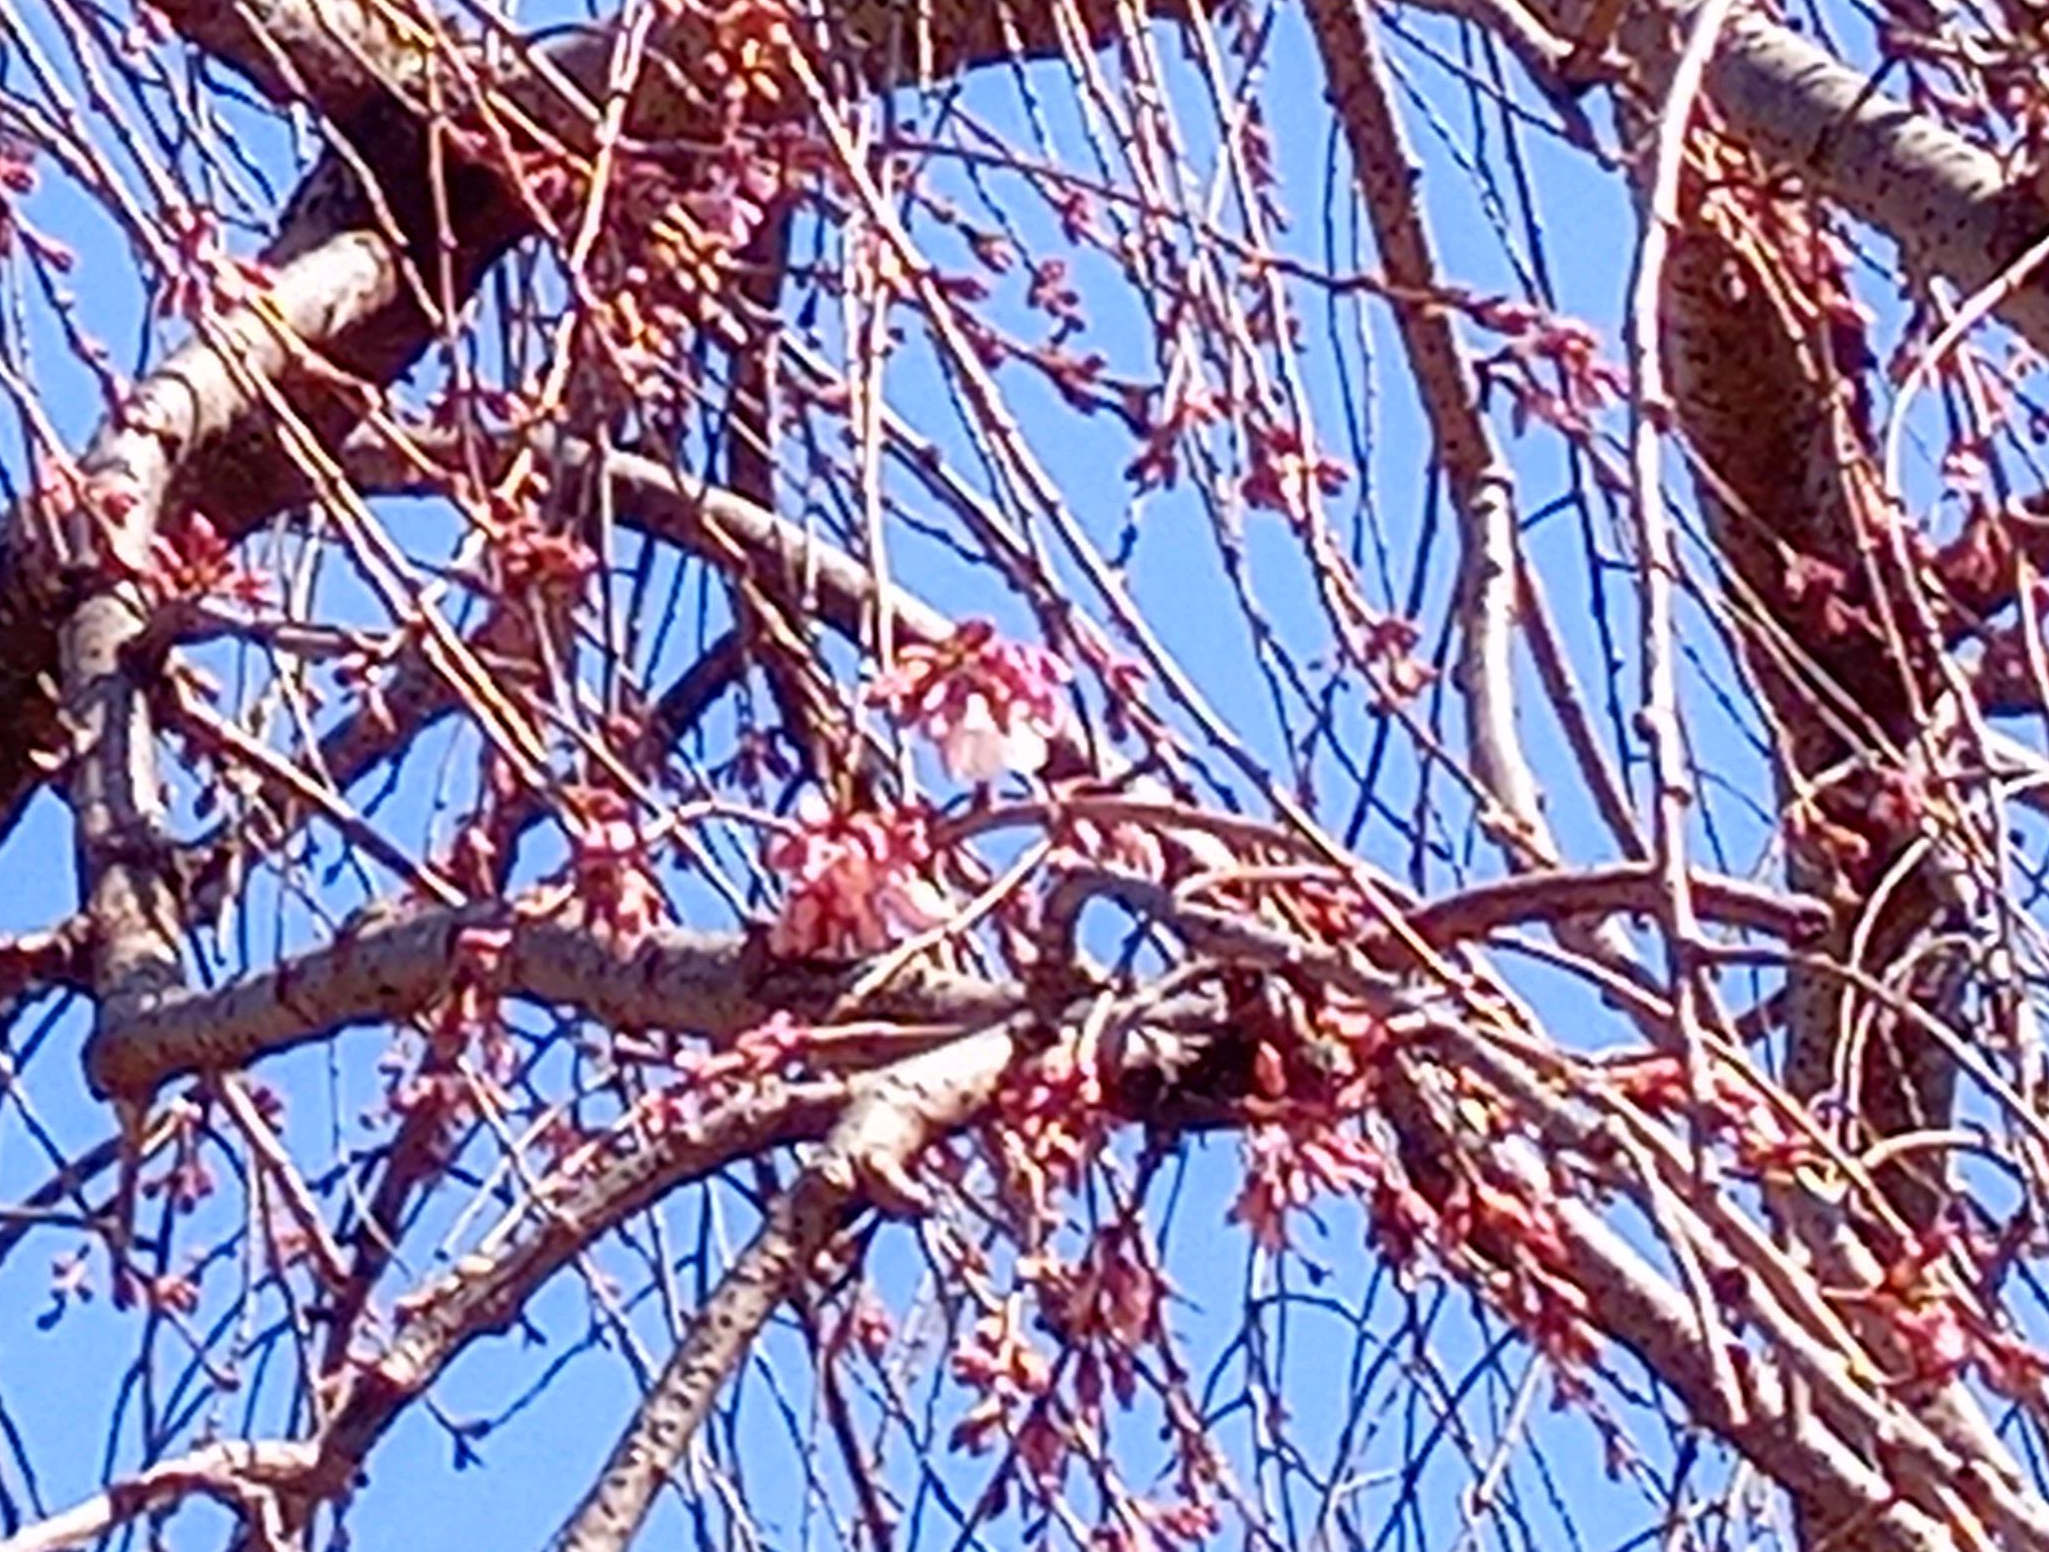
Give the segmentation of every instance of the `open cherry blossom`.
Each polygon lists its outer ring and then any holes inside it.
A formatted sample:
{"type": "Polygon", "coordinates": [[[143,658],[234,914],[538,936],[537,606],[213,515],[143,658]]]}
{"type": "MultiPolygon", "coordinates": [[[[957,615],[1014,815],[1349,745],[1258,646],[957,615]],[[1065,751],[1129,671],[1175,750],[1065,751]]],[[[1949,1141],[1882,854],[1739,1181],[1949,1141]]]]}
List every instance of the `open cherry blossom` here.
{"type": "Polygon", "coordinates": [[[958,781],[987,782],[1008,771],[1029,775],[1041,769],[1062,729],[1065,714],[1061,696],[1072,675],[1064,662],[1039,646],[1002,639],[988,621],[970,619],[937,645],[913,644],[899,653],[894,668],[871,685],[868,697],[901,726],[917,728],[935,743],[948,774],[958,781]]]}

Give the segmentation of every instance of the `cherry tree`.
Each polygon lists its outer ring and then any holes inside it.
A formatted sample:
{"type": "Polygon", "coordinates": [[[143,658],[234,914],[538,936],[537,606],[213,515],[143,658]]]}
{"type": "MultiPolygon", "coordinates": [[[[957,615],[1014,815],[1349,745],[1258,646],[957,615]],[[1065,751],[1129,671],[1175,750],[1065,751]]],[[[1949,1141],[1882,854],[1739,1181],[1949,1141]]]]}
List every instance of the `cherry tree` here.
{"type": "Polygon", "coordinates": [[[0,857],[13,932],[0,949],[0,1552],[94,1545],[345,1546],[395,1492],[416,1535],[458,1538],[521,1430],[560,1441],[536,1547],[779,1546],[2049,1548],[2045,1053],[2036,1025],[2049,704],[2041,355],[2049,346],[2049,14],[2023,0],[1786,7],[1719,0],[1231,0],[632,0],[599,15],[463,0],[26,0],[0,10],[0,499],[0,857]],[[26,1425],[56,1398],[83,1416],[84,1449],[26,1425]]]}

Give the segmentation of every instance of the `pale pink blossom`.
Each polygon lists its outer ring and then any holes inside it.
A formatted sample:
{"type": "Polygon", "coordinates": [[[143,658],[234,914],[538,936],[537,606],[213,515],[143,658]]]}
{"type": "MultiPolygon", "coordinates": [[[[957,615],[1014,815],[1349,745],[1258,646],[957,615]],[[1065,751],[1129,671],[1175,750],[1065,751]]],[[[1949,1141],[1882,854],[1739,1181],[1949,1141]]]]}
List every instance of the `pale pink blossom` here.
{"type": "Polygon", "coordinates": [[[895,668],[872,686],[868,695],[901,726],[918,729],[935,743],[948,774],[958,781],[987,782],[1007,770],[1027,774],[1041,770],[1064,723],[1063,691],[1072,677],[1065,663],[1041,647],[1001,639],[987,621],[964,621],[943,643],[911,645],[898,654],[895,668]]]}
{"type": "Polygon", "coordinates": [[[847,957],[878,952],[894,942],[946,920],[950,913],[945,896],[929,876],[935,857],[924,810],[907,807],[890,813],[811,813],[798,831],[775,838],[765,849],[765,862],[787,880],[784,901],[771,933],[771,949],[781,955],[847,957]]]}
{"type": "Polygon", "coordinates": [[[1048,755],[1048,739],[1031,718],[1012,714],[1002,726],[987,697],[976,691],[968,695],[955,718],[942,711],[928,720],[927,731],[935,740],[948,773],[957,780],[981,782],[997,779],[1007,769],[1029,774],[1042,768],[1048,755]]]}

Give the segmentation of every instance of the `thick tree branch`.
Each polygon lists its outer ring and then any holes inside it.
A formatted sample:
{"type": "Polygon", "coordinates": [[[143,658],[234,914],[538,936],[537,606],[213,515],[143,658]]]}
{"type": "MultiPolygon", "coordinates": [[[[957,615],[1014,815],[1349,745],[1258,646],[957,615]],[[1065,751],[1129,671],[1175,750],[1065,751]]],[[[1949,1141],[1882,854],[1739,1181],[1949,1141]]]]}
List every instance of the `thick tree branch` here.
{"type": "MultiPolygon", "coordinates": [[[[499,904],[421,909],[400,917],[367,917],[335,942],[224,988],[171,994],[105,1028],[88,1050],[89,1071],[104,1093],[143,1094],[182,1074],[228,1070],[362,1023],[406,1017],[450,992],[463,972],[469,933],[504,942],[492,988],[550,1004],[572,1006],[618,1029],[662,1028],[724,1038],[756,1026],[780,1008],[804,1016],[823,1016],[860,977],[859,968],[772,962],[748,936],[659,928],[637,945],[623,948],[593,929],[561,921],[530,919],[499,904]]],[[[1657,881],[1643,864],[1534,875],[1487,885],[1414,908],[1406,918],[1409,929],[1429,943],[1452,944],[1522,923],[1656,909],[1657,881]]],[[[930,971],[907,971],[862,1005],[866,1012],[926,1022],[956,1023],[984,1018],[1018,1003],[1018,988],[930,971]]],[[[1696,875],[1697,900],[1705,918],[1801,941],[1820,925],[1820,906],[1734,880],[1696,875]]],[[[1256,924],[1206,910],[1168,906],[1167,892],[1143,880],[1105,873],[1099,886],[1143,910],[1166,909],[1172,918],[1253,932],[1256,924]]]]}
{"type": "MultiPolygon", "coordinates": [[[[52,527],[71,513],[114,545],[105,581],[149,566],[157,516],[176,505],[171,492],[186,459],[255,412],[267,390],[327,342],[391,302],[397,279],[388,245],[370,233],[350,231],[318,243],[277,269],[265,291],[181,348],[139,385],[118,414],[103,425],[82,462],[83,490],[47,491],[10,514],[0,549],[0,722],[10,733],[0,744],[0,834],[11,826],[57,740],[50,677],[57,669],[57,628],[89,581],[72,568],[98,563],[63,543],[52,527]]],[[[133,604],[103,604],[113,652],[141,629],[133,604]]]]}
{"type": "Polygon", "coordinates": [[[275,1513],[278,1496],[303,1494],[319,1485],[319,1453],[309,1444],[281,1441],[225,1441],[149,1468],[119,1482],[73,1508],[26,1527],[0,1543],[0,1552],[51,1552],[88,1543],[141,1516],[157,1513],[192,1495],[204,1495],[224,1502],[246,1517],[275,1513]]]}
{"type": "MultiPolygon", "coordinates": [[[[773,962],[751,936],[660,929],[624,948],[597,930],[563,921],[525,919],[498,903],[459,909],[430,908],[391,918],[366,918],[336,941],[225,988],[172,994],[97,1033],[88,1051],[88,1072],[105,1093],[142,1097],[180,1073],[227,1071],[368,1021],[403,1018],[449,993],[487,945],[498,963],[489,980],[493,990],[579,1009],[616,1029],[664,1029],[726,1039],[754,1027],[781,1009],[803,1017],[823,1017],[858,979],[858,968],[773,962]]],[[[865,1010],[920,1022],[951,1024],[984,1019],[1015,1007],[1020,993],[991,983],[912,969],[863,1004],[865,1010]]]]}

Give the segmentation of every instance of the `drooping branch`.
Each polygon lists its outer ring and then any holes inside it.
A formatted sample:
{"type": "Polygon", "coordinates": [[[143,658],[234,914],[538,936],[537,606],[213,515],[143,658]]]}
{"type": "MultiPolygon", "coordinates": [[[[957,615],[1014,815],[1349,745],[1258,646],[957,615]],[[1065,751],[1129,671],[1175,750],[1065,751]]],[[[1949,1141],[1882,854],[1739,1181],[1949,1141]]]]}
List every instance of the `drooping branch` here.
{"type": "Polygon", "coordinates": [[[823,1136],[846,1107],[845,1085],[832,1081],[788,1085],[773,1079],[753,1084],[694,1118],[669,1125],[638,1149],[567,1179],[560,1193],[514,1215],[481,1267],[468,1263],[400,1302],[400,1328],[383,1349],[346,1367],[343,1390],[321,1437],[323,1453],[359,1465],[407,1404],[426,1391],[452,1360],[479,1337],[506,1330],[538,1289],[597,1239],[681,1186],[772,1148],[823,1136]]]}
{"type": "Polygon", "coordinates": [[[1473,770],[1498,812],[1488,817],[1508,855],[1542,866],[1558,856],[1518,729],[1513,656],[1517,607],[1517,543],[1513,476],[1479,407],[1474,375],[1445,310],[1424,300],[1439,291],[1439,271],[1417,191],[1419,175],[1390,102],[1385,66],[1361,5],[1352,0],[1309,0],[1308,14],[1393,296],[1391,305],[1431,431],[1434,457],[1446,476],[1460,531],[1460,649],[1458,683],[1468,710],[1468,745],[1473,770]]]}
{"type": "MultiPolygon", "coordinates": [[[[1474,371],[1445,311],[1422,300],[1439,292],[1440,271],[1417,189],[1419,177],[1394,110],[1386,65],[1360,0],[1309,0],[1308,15],[1384,267],[1395,288],[1392,305],[1411,373],[1431,430],[1433,453],[1449,488],[1459,532],[1457,685],[1466,707],[1468,761],[1492,809],[1481,820],[1514,868],[1547,867],[1561,856],[1524,748],[1519,722],[1514,652],[1521,599],[1519,542],[1513,475],[1480,408],[1474,371]]],[[[1646,978],[1627,940],[1612,924],[1555,919],[1561,941],[1601,963],[1627,984],[1641,986],[1646,978]]],[[[1683,887],[1683,857],[1674,872],[1683,887]]]]}
{"type": "Polygon", "coordinates": [[[645,1519],[655,1494],[675,1469],[720,1390],[774,1310],[800,1286],[836,1228],[854,1206],[877,1199],[901,1209],[917,1199],[906,1170],[927,1140],[959,1125],[986,1104],[1018,1052],[1015,1032],[997,1027],[900,1063],[863,1082],[816,1158],[807,1162],[795,1183],[776,1195],[756,1236],[720,1281],[619,1441],[600,1476],[551,1546],[562,1552],[624,1552],[645,1519]]]}
{"type": "MultiPolygon", "coordinates": [[[[1808,1265],[1778,1250],[1745,1208],[1717,1193],[1697,1193],[1679,1140],[1629,1108],[1598,1122],[1586,1096],[1599,1088],[1538,1077],[1521,1056],[1469,1028],[1437,1022],[1415,1044],[1463,1078],[1475,1077],[1558,1156],[1607,1159],[1610,1182],[1680,1243],[1674,1252],[1706,1260],[1704,1271],[1729,1293],[1709,1308],[1716,1324],[1704,1330],[1701,1310],[1581,1200],[1556,1198],[1557,1227],[1570,1241],[1575,1280],[1588,1299],[1593,1328],[1629,1347],[1684,1399],[1691,1415],[1706,1422],[1789,1490],[1826,1534],[1904,1536],[1903,1545],[1954,1546],[1946,1537],[1926,1544],[1924,1519],[1995,1526],[2002,1545],[2049,1547],[2049,1507],[1996,1444],[1920,1414],[1915,1353],[1904,1351],[1884,1325],[1866,1326],[1881,1339],[1870,1346],[1833,1308],[1808,1265]],[[1769,1360],[1745,1364],[1737,1387],[1713,1358],[1710,1343],[1734,1344],[1738,1322],[1766,1338],[1769,1360]],[[1890,1511],[1904,1499],[1917,1507],[1896,1520],[1890,1511]],[[1907,1374],[1906,1382],[1885,1380],[1885,1371],[1907,1374]]],[[[1397,1073],[1389,1109],[1403,1135],[1405,1160],[1425,1190],[1441,1198],[1475,1150],[1455,1135],[1442,1088],[1427,1071],[1408,1064],[1397,1073]]],[[[1514,1259],[1517,1248],[1481,1237],[1485,1253],[1514,1259]]],[[[1509,1172],[1525,1167],[1509,1157],[1498,1162],[1509,1172]]],[[[1962,1531],[1964,1546],[1983,1530],[1962,1531]]]]}

